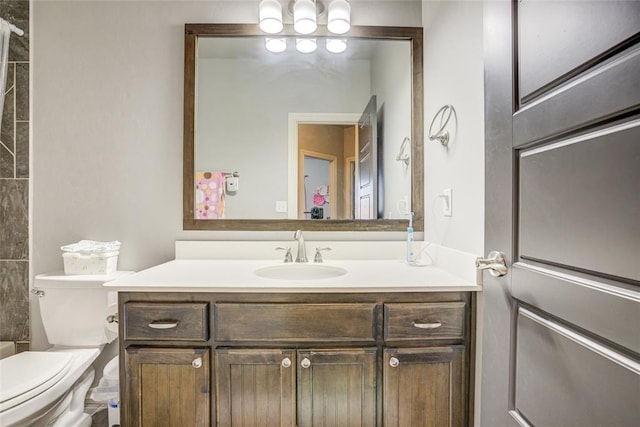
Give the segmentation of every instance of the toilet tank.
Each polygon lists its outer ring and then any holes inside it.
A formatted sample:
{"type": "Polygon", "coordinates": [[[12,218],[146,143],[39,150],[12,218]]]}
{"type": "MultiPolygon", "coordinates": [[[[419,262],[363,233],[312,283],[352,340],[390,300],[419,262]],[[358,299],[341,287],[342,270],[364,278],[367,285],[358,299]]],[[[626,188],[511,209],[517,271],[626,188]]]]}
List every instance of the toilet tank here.
{"type": "Polygon", "coordinates": [[[119,271],[109,275],[65,275],[61,273],[43,274],[35,277],[33,289],[39,293],[38,299],[42,320],[49,344],[56,345],[84,347],[89,346],[98,346],[111,342],[116,338],[117,334],[107,328],[106,317],[110,311],[109,306],[117,303],[116,293],[103,287],[103,283],[119,278],[132,273],[119,271]]]}

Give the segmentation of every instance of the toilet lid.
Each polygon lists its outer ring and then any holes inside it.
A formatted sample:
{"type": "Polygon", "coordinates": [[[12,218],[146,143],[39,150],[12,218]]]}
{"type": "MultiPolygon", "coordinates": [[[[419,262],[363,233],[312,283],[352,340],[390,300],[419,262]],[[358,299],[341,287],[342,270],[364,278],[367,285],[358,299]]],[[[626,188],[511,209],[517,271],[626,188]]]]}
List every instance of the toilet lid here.
{"type": "Polygon", "coordinates": [[[73,358],[71,353],[59,352],[30,352],[25,352],[0,360],[0,411],[4,411],[28,400],[48,389],[59,381],[71,368],[73,358]]]}

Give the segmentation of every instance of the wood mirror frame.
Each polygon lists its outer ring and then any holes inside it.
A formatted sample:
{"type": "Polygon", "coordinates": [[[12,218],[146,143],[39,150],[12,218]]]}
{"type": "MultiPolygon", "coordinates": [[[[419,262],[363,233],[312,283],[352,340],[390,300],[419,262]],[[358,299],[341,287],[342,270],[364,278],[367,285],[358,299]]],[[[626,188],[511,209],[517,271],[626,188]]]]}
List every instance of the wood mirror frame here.
{"type": "MultiPolygon", "coordinates": [[[[404,219],[351,220],[343,219],[320,220],[280,219],[222,219],[208,220],[196,219],[194,212],[195,141],[197,46],[197,37],[223,37],[266,36],[256,24],[185,24],[184,102],[183,179],[183,230],[229,230],[278,231],[299,229],[313,231],[405,231],[408,221],[404,219]]],[[[412,83],[411,176],[411,209],[414,213],[413,227],[415,231],[424,231],[424,192],[423,188],[424,172],[423,149],[424,122],[423,103],[423,29],[419,27],[352,26],[346,38],[356,38],[388,40],[406,40],[411,42],[412,83]]],[[[320,37],[330,35],[325,26],[319,26],[314,34],[320,37]]],[[[288,36],[295,35],[292,25],[286,25],[281,35],[288,36]]]]}

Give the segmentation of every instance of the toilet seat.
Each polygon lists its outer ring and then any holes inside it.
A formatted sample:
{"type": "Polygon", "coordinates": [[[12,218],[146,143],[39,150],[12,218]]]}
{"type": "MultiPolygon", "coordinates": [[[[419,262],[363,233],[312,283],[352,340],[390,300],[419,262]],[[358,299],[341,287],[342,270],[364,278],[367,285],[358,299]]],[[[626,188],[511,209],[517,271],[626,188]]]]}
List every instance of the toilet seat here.
{"type": "Polygon", "coordinates": [[[60,381],[68,372],[72,366],[73,354],[58,352],[23,352],[11,357],[0,360],[0,413],[33,398],[47,390],[60,381]]]}
{"type": "MultiPolygon", "coordinates": [[[[48,358],[50,354],[62,354],[71,356],[70,366],[57,382],[51,381],[49,388],[41,387],[40,393],[35,395],[19,404],[0,411],[0,427],[21,427],[32,424],[43,417],[47,417],[57,411],[58,405],[63,404],[64,399],[79,379],[90,370],[91,382],[93,378],[93,369],[91,365],[101,352],[102,347],[78,348],[55,346],[45,352],[48,358]]],[[[61,424],[66,427],[77,424],[71,423],[61,424]]],[[[0,360],[3,366],[8,358],[0,360]]],[[[4,371],[0,373],[4,381],[4,371]]],[[[46,365],[53,359],[47,359],[46,365]]],[[[32,352],[19,353],[28,354],[32,352]]]]}

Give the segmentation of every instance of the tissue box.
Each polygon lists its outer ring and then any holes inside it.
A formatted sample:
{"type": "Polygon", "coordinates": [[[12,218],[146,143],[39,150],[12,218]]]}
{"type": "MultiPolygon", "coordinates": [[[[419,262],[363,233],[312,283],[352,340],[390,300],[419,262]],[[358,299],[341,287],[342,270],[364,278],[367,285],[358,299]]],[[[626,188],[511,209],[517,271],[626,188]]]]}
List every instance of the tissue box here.
{"type": "Polygon", "coordinates": [[[90,253],[66,252],[62,254],[64,265],[64,273],[67,275],[80,275],[103,274],[109,274],[114,273],[117,269],[117,263],[119,251],[110,251],[112,252],[90,253]]]}

